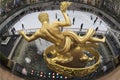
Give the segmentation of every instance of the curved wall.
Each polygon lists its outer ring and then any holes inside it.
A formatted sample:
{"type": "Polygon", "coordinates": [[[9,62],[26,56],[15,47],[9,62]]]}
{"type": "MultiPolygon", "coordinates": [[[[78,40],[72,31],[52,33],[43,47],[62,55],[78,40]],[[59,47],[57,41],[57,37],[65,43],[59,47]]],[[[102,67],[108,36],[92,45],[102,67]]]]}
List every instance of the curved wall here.
{"type": "MultiPolygon", "coordinates": [[[[49,10],[53,9],[57,9],[60,7],[58,5],[54,5],[53,2],[48,2],[50,3],[44,3],[34,4],[26,7],[16,12],[5,20],[4,22],[0,24],[1,28],[0,26],[0,32],[3,32],[4,33],[3,29],[4,31],[4,29],[12,27],[12,25],[6,25],[8,24],[12,21],[14,23],[12,20],[16,18],[17,17],[16,21],[17,20],[19,20],[19,18],[23,16],[29,12],[29,11],[34,9],[39,8],[40,8],[41,6],[42,10],[47,10],[45,9],[49,10]],[[19,15],[21,16],[18,16],[19,15]]],[[[84,4],[78,3],[74,3],[71,5],[73,6],[68,9],[81,10],[82,10],[90,12],[98,15],[99,16],[111,25],[115,25],[113,26],[115,27],[111,26],[111,28],[117,30],[115,29],[119,30],[120,28],[119,27],[120,23],[119,23],[113,18],[104,12],[99,9],[92,6],[91,6],[84,4]]],[[[23,66],[21,68],[20,66],[22,65],[17,64],[14,63],[7,59],[6,61],[5,59],[6,63],[5,63],[7,67],[11,70],[13,70],[13,64],[18,66],[19,65],[19,66],[22,70],[23,66]]],[[[17,72],[22,73],[18,71],[20,70],[16,71],[17,72]]]]}

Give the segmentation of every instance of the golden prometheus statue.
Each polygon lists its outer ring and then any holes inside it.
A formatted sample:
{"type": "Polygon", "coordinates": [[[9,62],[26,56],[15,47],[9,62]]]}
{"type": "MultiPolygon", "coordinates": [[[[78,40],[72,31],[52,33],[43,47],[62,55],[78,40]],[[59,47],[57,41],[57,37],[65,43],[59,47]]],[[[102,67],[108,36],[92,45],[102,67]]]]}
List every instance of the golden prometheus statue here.
{"type": "Polygon", "coordinates": [[[64,27],[71,26],[71,23],[69,18],[67,15],[66,11],[69,6],[70,6],[71,2],[61,2],[60,9],[64,17],[64,21],[55,21],[51,23],[49,23],[49,17],[47,13],[40,13],[38,17],[39,21],[42,23],[42,27],[35,32],[35,33],[30,36],[27,36],[24,31],[20,31],[19,33],[24,37],[24,39],[28,41],[28,42],[33,41],[39,38],[41,38],[51,42],[55,44],[50,46],[44,51],[44,58],[46,61],[50,69],[51,69],[59,73],[60,74],[70,77],[77,76],[84,76],[91,73],[97,69],[100,62],[100,58],[99,54],[95,49],[98,45],[95,43],[100,42],[105,42],[105,37],[101,38],[103,39],[94,37],[92,36],[95,34],[95,30],[93,29],[88,29],[88,30],[84,36],[79,36],[75,33],[71,31],[63,31],[63,33],[60,29],[60,27],[64,27]],[[87,63],[92,62],[92,64],[94,60],[94,64],[87,66],[87,63]],[[89,57],[87,53],[86,55],[85,52],[89,53],[90,56],[89,57]]]}

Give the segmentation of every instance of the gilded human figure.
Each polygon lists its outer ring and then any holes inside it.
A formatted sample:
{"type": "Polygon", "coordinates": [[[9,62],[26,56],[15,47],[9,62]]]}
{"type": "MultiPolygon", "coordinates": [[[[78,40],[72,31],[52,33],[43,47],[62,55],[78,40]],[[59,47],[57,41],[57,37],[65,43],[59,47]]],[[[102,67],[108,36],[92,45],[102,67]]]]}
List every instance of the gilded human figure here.
{"type": "MultiPolygon", "coordinates": [[[[95,30],[93,29],[88,29],[88,30],[84,36],[79,36],[75,33],[71,31],[66,31],[62,32],[61,29],[61,27],[66,27],[71,26],[71,22],[69,17],[68,17],[66,12],[68,7],[70,6],[71,2],[61,2],[60,8],[62,15],[63,13],[64,21],[57,21],[57,20],[51,23],[49,23],[49,18],[48,14],[43,12],[39,14],[38,18],[39,20],[42,24],[41,28],[36,31],[35,33],[30,36],[27,36],[25,32],[23,31],[18,32],[23,36],[24,39],[28,41],[28,42],[33,41],[39,38],[41,38],[51,42],[55,44],[53,45],[56,46],[56,50],[51,51],[52,54],[56,54],[55,58],[51,59],[54,61],[56,61],[64,63],[72,60],[73,58],[71,54],[71,51],[74,45],[74,47],[79,47],[80,44],[86,44],[86,42],[104,42],[105,40],[104,36],[102,39],[100,39],[92,36],[95,34],[95,30]]],[[[93,58],[89,58],[85,55],[83,55],[83,59],[91,60],[93,58]]]]}

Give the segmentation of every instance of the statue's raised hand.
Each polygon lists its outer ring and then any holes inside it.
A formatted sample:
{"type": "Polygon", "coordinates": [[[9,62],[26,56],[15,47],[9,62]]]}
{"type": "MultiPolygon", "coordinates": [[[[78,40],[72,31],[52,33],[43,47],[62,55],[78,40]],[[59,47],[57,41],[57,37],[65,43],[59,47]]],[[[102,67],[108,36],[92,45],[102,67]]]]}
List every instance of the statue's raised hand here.
{"type": "Polygon", "coordinates": [[[60,9],[62,12],[66,12],[67,8],[70,6],[71,2],[69,2],[63,1],[65,2],[61,2],[60,9]]]}

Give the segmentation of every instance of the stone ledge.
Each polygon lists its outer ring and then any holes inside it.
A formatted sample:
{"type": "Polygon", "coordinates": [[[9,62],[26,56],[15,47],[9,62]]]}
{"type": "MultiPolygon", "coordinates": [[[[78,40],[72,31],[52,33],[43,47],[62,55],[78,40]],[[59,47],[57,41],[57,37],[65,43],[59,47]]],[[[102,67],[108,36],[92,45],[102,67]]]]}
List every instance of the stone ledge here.
{"type": "Polygon", "coordinates": [[[1,41],[2,46],[3,45],[7,45],[11,38],[12,37],[8,37],[3,41],[1,41]]]}

